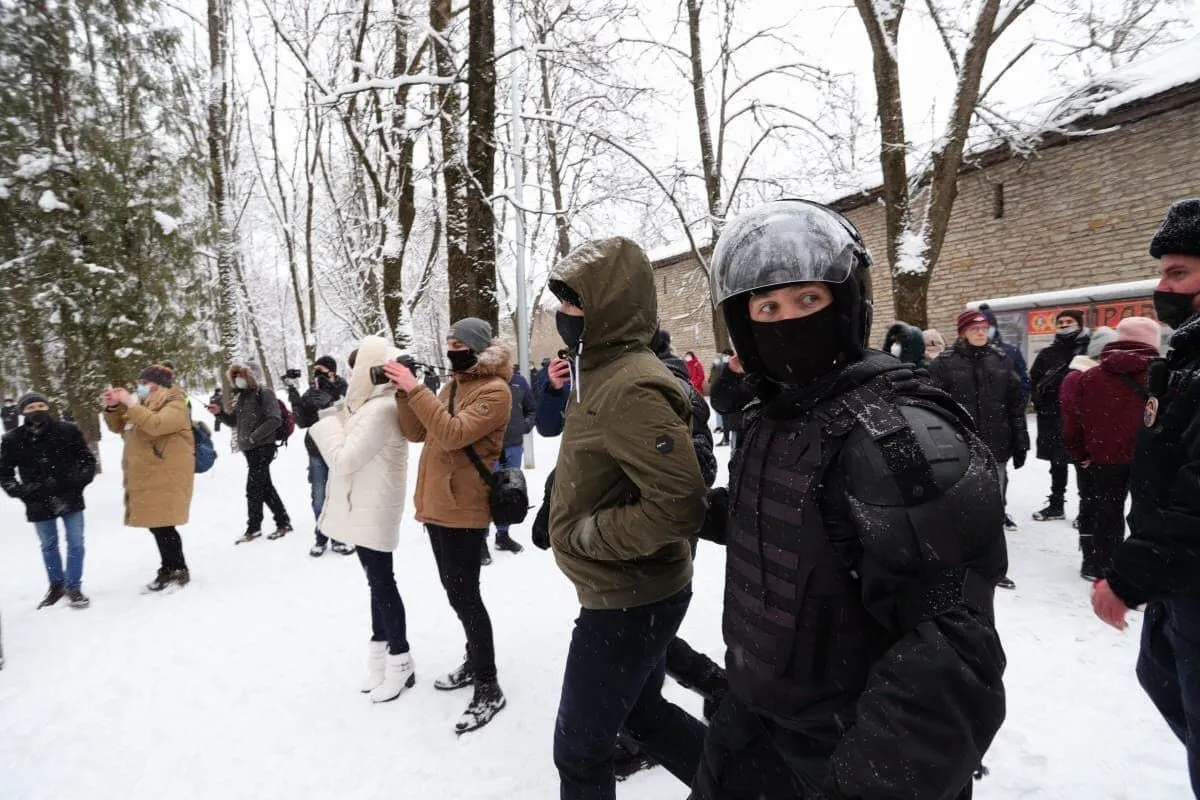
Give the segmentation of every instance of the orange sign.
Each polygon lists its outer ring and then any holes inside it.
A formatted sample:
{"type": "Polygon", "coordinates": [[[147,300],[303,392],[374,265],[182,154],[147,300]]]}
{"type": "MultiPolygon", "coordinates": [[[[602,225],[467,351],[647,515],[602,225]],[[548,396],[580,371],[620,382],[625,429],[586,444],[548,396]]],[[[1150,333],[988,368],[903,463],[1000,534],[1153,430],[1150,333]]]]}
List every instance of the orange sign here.
{"type": "Polygon", "coordinates": [[[1118,301],[1094,305],[1070,306],[1030,310],[1027,319],[1027,330],[1030,335],[1051,334],[1055,333],[1055,319],[1063,310],[1077,310],[1083,312],[1086,326],[1093,328],[1103,326],[1115,328],[1122,319],[1134,316],[1142,316],[1156,319],[1152,300],[1143,298],[1118,301]]]}

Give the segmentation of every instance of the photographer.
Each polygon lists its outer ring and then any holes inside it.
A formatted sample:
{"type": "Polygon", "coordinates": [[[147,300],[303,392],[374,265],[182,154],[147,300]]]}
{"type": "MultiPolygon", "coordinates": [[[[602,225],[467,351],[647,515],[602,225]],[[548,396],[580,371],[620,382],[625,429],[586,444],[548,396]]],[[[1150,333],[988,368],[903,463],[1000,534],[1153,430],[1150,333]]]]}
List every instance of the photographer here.
{"type": "MultiPolygon", "coordinates": [[[[337,361],[329,354],[317,359],[312,366],[313,382],[302,396],[296,386],[296,378],[300,377],[289,372],[283,379],[288,391],[290,404],[298,427],[308,429],[316,423],[322,410],[330,407],[346,395],[348,386],[345,380],[337,375],[337,361]]],[[[305,437],[305,445],[309,459],[308,476],[312,507],[315,519],[319,520],[324,505],[329,474],[329,468],[309,431],[305,437]]],[[[308,553],[313,557],[319,557],[323,555],[330,540],[321,530],[318,524],[315,530],[315,543],[308,553]]],[[[354,553],[354,547],[333,539],[332,546],[333,552],[343,555],[354,553]]]]}
{"type": "Polygon", "coordinates": [[[497,681],[492,624],[480,593],[480,554],[491,518],[489,486],[477,471],[472,459],[489,465],[499,458],[512,404],[508,381],[512,372],[509,347],[492,337],[492,327],[485,321],[469,317],[454,324],[447,339],[452,376],[437,397],[418,381],[409,367],[391,360],[382,367],[397,389],[396,400],[401,428],[409,442],[423,443],[414,498],[416,519],[426,525],[443,587],[466,632],[467,658],[457,669],[435,681],[435,688],[448,691],[474,685],[474,698],[455,726],[459,735],[486,725],[507,703],[497,681]]]}

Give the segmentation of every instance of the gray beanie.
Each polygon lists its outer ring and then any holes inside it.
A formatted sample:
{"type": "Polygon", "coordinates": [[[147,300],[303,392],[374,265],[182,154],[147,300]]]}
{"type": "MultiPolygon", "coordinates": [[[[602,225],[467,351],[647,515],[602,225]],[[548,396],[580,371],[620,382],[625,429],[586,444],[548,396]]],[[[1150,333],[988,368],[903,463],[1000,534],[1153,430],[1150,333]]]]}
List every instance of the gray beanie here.
{"type": "Polygon", "coordinates": [[[454,323],[451,328],[450,336],[465,344],[476,354],[480,354],[490,346],[493,338],[492,328],[489,323],[481,319],[469,317],[454,323]]]}
{"type": "Polygon", "coordinates": [[[1117,331],[1111,327],[1105,326],[1101,326],[1092,330],[1088,346],[1086,350],[1086,355],[1091,358],[1098,358],[1101,352],[1105,346],[1117,340],[1117,331]]]}
{"type": "Polygon", "coordinates": [[[47,398],[42,394],[35,392],[29,392],[21,396],[17,403],[18,413],[24,415],[26,406],[40,402],[49,406],[50,404],[47,398]]]}

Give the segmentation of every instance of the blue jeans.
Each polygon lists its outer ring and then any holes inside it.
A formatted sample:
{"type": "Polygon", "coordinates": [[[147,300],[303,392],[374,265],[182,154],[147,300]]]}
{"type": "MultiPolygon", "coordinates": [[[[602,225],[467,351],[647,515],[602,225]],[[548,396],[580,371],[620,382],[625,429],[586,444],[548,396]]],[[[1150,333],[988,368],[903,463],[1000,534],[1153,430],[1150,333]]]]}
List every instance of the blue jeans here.
{"type": "Polygon", "coordinates": [[[84,545],[84,518],[82,510],[33,524],[40,540],[43,558],[49,583],[53,585],[65,585],[66,590],[78,590],[81,586],[85,550],[84,545]],[[57,520],[62,519],[66,534],[67,548],[67,568],[65,577],[58,545],[57,520]]]}
{"type": "Polygon", "coordinates": [[[705,733],[705,725],[662,697],[661,690],[665,674],[666,650],[674,638],[691,600],[690,585],[666,600],[640,607],[608,610],[581,609],[570,641],[554,737],[554,761],[560,775],[560,800],[615,800],[615,784],[612,755],[619,731],[627,730],[653,757],[686,786],[690,786],[699,766],[705,733]]]}
{"type": "MultiPolygon", "coordinates": [[[[308,478],[310,485],[311,502],[314,518],[318,521],[324,505],[329,472],[328,466],[322,457],[309,454],[308,478]]],[[[327,543],[328,539],[317,526],[315,535],[317,544],[322,545],[327,543]]]]}
{"type": "MultiPolygon", "coordinates": [[[[503,450],[507,468],[521,469],[523,462],[523,442],[517,445],[505,446],[503,450]]],[[[509,525],[496,525],[497,534],[508,535],[509,525]]],[[[500,465],[498,461],[493,465],[493,469],[498,469],[500,465]]]]}

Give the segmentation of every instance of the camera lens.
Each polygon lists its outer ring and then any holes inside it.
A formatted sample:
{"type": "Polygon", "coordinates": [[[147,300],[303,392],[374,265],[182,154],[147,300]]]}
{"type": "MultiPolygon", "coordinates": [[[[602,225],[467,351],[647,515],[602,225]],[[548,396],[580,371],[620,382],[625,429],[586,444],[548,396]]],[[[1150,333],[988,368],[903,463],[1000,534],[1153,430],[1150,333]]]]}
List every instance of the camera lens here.
{"type": "Polygon", "coordinates": [[[383,385],[388,383],[390,379],[388,377],[382,366],[373,366],[369,368],[369,374],[370,380],[373,385],[383,385]]]}

